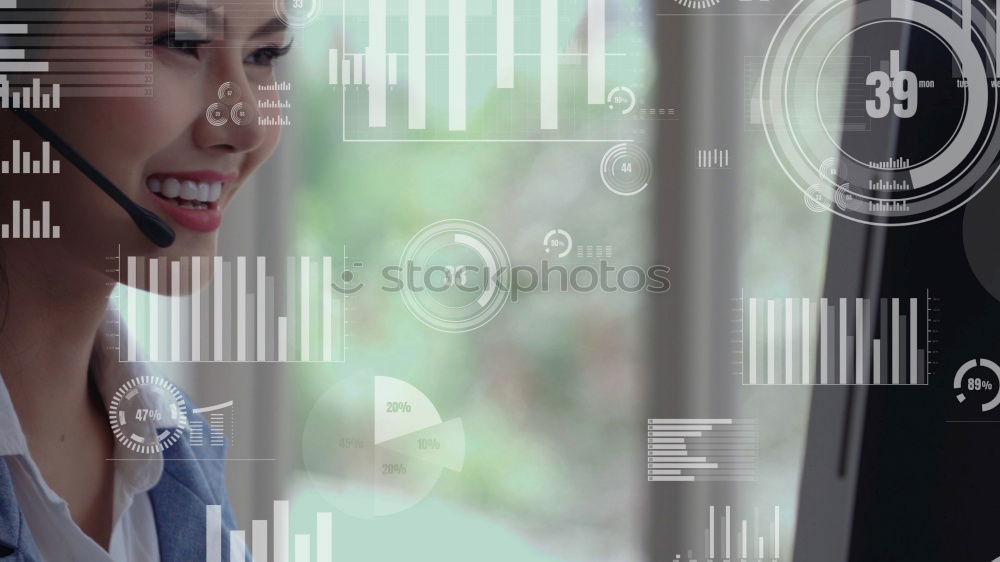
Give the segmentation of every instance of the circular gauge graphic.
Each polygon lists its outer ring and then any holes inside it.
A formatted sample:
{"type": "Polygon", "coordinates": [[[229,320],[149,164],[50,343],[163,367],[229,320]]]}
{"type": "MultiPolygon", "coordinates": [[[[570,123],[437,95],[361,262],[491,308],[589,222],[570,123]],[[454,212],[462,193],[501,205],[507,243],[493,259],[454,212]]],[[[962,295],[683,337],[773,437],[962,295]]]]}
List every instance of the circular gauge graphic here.
{"type": "Polygon", "coordinates": [[[606,187],[615,194],[626,196],[636,195],[647,188],[652,176],[652,164],[649,155],[640,147],[633,143],[623,143],[614,146],[606,152],[601,162],[601,177],[606,187]]]}
{"type": "Polygon", "coordinates": [[[217,94],[218,99],[227,105],[232,105],[242,99],[242,93],[239,87],[232,82],[228,81],[223,83],[222,83],[218,89],[217,94]]]}
{"type": "Polygon", "coordinates": [[[175,443],[187,427],[187,412],[184,400],[178,389],[170,382],[162,378],[150,376],[141,376],[129,380],[118,388],[111,399],[108,411],[110,423],[114,434],[120,443],[133,451],[145,454],[151,454],[161,452],[175,443]]]}
{"type": "Polygon", "coordinates": [[[314,22],[320,14],[322,7],[322,0],[274,0],[274,10],[279,19],[292,28],[302,28],[314,22]]]}
{"type": "Polygon", "coordinates": [[[783,21],[770,43],[760,81],[760,108],[767,140],[776,159],[792,182],[808,196],[822,195],[830,211],[856,222],[894,227],[928,221],[961,207],[981,190],[1000,168],[1000,139],[997,134],[1000,111],[995,83],[997,63],[993,41],[997,31],[992,9],[978,0],[966,4],[974,12],[966,15],[966,27],[958,5],[941,1],[801,0],[783,21]],[[908,36],[910,48],[900,51],[908,36]],[[843,21],[854,21],[845,31],[843,21]]]}
{"type": "Polygon", "coordinates": [[[306,420],[303,438],[304,463],[312,482],[331,503],[344,512],[357,517],[372,518],[394,514],[413,506],[429,494],[445,468],[457,472],[462,470],[465,453],[465,436],[461,419],[443,420],[429,399],[409,383],[390,377],[353,377],[339,383],[321,396],[306,420]]]}
{"type": "Polygon", "coordinates": [[[571,235],[566,231],[562,229],[553,229],[546,233],[543,239],[543,247],[546,254],[555,253],[556,257],[560,258],[564,258],[570,253],[573,247],[573,241],[571,235]]]}
{"type": "Polygon", "coordinates": [[[219,127],[226,125],[228,122],[228,113],[227,108],[225,108],[219,103],[212,103],[206,110],[206,117],[210,124],[214,126],[219,127]]]}
{"type": "Polygon", "coordinates": [[[631,88],[624,86],[619,86],[612,89],[607,96],[607,103],[610,110],[623,115],[628,115],[633,111],[636,105],[636,97],[634,92],[631,88]]]}
{"type": "Polygon", "coordinates": [[[252,121],[253,117],[248,105],[243,102],[238,102],[230,109],[230,115],[233,123],[239,126],[246,125],[252,121]]]}
{"type": "Polygon", "coordinates": [[[804,195],[804,205],[811,211],[820,213],[828,210],[830,205],[829,201],[825,199],[822,188],[818,185],[814,185],[809,187],[804,195]]]}
{"type": "Polygon", "coordinates": [[[494,318],[506,303],[510,288],[511,276],[510,260],[502,242],[490,231],[477,223],[461,220],[447,220],[432,224],[418,232],[405,248],[399,265],[404,277],[402,295],[407,308],[420,320],[430,327],[447,332],[465,332],[481,327],[494,318]]]}
{"type": "Polygon", "coordinates": [[[979,405],[982,412],[990,411],[1000,405],[1000,366],[990,360],[981,358],[970,360],[961,366],[954,377],[953,386],[956,392],[956,398],[960,403],[964,403],[968,400],[972,403],[979,405]]]}
{"type": "Polygon", "coordinates": [[[698,9],[703,9],[711,7],[718,4],[721,0],[674,0],[679,4],[687,8],[698,9]]]}

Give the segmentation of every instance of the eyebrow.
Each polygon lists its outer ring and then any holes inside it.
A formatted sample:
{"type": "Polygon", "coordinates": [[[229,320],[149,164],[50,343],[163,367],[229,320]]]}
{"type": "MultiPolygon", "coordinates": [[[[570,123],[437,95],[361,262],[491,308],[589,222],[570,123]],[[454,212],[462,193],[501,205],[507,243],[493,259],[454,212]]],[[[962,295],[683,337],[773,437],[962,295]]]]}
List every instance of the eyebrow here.
{"type": "Polygon", "coordinates": [[[288,28],[287,23],[276,17],[257,28],[251,35],[251,40],[262,36],[278,33],[284,33],[288,28]]]}

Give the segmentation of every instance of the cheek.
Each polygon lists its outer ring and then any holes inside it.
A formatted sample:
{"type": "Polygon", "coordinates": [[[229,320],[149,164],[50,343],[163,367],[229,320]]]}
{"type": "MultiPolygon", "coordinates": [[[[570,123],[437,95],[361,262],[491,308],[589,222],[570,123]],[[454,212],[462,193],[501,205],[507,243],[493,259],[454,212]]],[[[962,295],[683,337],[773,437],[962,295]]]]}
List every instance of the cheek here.
{"type": "Polygon", "coordinates": [[[147,160],[183,133],[187,125],[184,118],[189,114],[181,111],[178,105],[183,103],[163,92],[152,98],[71,100],[69,107],[53,114],[52,127],[98,169],[127,193],[134,193],[135,185],[147,160]]]}

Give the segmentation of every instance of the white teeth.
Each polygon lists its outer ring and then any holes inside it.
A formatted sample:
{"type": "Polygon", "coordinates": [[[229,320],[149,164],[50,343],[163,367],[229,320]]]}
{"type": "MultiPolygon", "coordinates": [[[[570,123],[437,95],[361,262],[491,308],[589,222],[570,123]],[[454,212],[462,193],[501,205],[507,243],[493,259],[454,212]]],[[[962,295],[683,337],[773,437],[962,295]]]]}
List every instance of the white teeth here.
{"type": "Polygon", "coordinates": [[[198,189],[197,184],[191,181],[186,181],[181,184],[181,190],[179,196],[181,199],[188,200],[193,200],[197,199],[198,195],[198,189]]]}
{"type": "Polygon", "coordinates": [[[186,208],[201,209],[209,209],[208,203],[219,201],[224,186],[222,182],[209,183],[205,182],[198,183],[188,180],[179,180],[175,178],[149,178],[146,183],[149,189],[167,199],[171,200],[180,199],[173,202],[179,206],[186,208]]]}
{"type": "Polygon", "coordinates": [[[175,198],[179,196],[181,191],[181,185],[179,181],[173,178],[168,178],[163,182],[161,194],[167,198],[175,198]]]}

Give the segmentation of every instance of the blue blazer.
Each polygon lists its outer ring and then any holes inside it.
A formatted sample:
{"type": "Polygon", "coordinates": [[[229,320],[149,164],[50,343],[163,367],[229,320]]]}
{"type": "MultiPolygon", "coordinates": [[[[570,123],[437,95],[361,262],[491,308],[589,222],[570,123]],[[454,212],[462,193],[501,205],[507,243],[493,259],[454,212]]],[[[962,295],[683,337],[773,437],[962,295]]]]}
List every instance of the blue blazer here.
{"type": "MultiPolygon", "coordinates": [[[[154,513],[161,562],[195,562],[206,558],[205,505],[223,505],[223,530],[221,539],[223,559],[227,559],[229,550],[229,531],[236,528],[234,518],[225,487],[225,447],[190,447],[189,435],[186,430],[177,442],[163,452],[163,474],[157,485],[148,492],[154,513]]],[[[0,456],[0,562],[44,562],[17,503],[8,467],[4,459],[0,456]]],[[[192,406],[188,403],[189,417],[199,419],[201,415],[191,414],[192,406]]]]}

